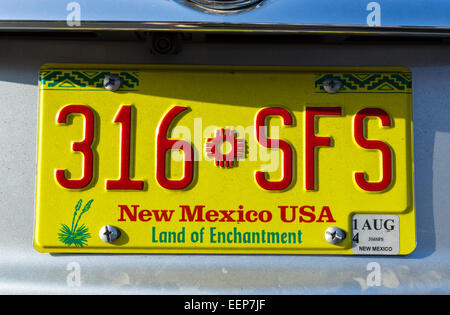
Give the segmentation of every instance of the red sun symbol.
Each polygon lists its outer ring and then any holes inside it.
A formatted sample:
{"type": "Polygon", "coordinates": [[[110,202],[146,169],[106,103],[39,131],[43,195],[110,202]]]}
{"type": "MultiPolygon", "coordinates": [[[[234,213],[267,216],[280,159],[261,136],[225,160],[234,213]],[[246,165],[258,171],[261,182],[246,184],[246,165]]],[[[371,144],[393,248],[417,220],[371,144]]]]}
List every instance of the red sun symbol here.
{"type": "Polygon", "coordinates": [[[214,138],[207,138],[205,150],[208,157],[215,158],[215,165],[223,167],[234,167],[236,159],[245,157],[245,144],[243,139],[237,139],[237,134],[234,130],[221,128],[221,129],[216,130],[214,138]],[[226,147],[226,152],[222,152],[225,151],[223,148],[226,147]]]}

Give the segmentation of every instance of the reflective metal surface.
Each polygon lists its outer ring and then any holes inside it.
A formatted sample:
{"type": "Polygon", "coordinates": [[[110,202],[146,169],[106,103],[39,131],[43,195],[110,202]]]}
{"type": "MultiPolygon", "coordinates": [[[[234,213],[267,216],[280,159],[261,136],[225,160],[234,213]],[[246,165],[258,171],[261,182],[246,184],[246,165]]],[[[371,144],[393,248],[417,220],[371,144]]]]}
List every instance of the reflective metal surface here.
{"type": "Polygon", "coordinates": [[[367,294],[450,293],[450,215],[449,176],[450,152],[450,114],[448,81],[450,83],[450,49],[449,45],[399,44],[380,45],[374,44],[347,45],[288,43],[275,46],[265,43],[187,43],[181,54],[163,57],[149,54],[144,42],[72,41],[57,41],[2,39],[0,54],[0,107],[3,113],[0,122],[1,167],[0,198],[0,293],[85,293],[184,293],[199,294],[206,293],[241,294],[272,293],[367,294]],[[352,65],[383,66],[401,65],[409,67],[413,74],[414,153],[416,188],[417,249],[410,255],[403,257],[282,256],[160,255],[52,255],[39,253],[33,249],[38,94],[38,71],[41,65],[49,62],[110,63],[191,64],[347,66],[352,65]],[[333,61],[328,58],[332,50],[333,61]]]}
{"type": "Polygon", "coordinates": [[[235,10],[245,8],[256,4],[262,1],[263,0],[223,0],[219,1],[209,0],[185,0],[187,1],[204,8],[216,10],[235,10]]]}
{"type": "Polygon", "coordinates": [[[141,0],[133,1],[119,0],[114,2],[103,0],[94,1],[84,0],[69,2],[62,2],[58,0],[18,0],[16,1],[1,1],[0,6],[0,29],[16,30],[51,29],[68,29],[73,30],[94,29],[153,30],[207,30],[252,31],[303,32],[352,32],[391,33],[396,32],[449,34],[450,20],[450,2],[445,0],[414,1],[404,0],[393,1],[343,0],[339,1],[321,0],[265,0],[253,10],[246,10],[232,14],[217,14],[213,12],[198,10],[188,5],[186,0],[141,0]]]}

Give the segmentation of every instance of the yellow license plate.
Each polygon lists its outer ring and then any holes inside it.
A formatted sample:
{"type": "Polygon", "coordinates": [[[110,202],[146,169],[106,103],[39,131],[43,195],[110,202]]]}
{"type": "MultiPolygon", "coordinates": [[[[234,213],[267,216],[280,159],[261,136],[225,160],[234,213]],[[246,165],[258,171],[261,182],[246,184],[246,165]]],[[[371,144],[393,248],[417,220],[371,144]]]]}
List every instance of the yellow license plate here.
{"type": "Polygon", "coordinates": [[[52,64],[41,67],[40,75],[39,128],[36,205],[35,248],[42,252],[105,253],[331,254],[402,255],[412,252],[415,247],[415,225],[413,193],[412,122],[411,73],[406,68],[360,67],[271,67],[94,65],[52,64]]]}

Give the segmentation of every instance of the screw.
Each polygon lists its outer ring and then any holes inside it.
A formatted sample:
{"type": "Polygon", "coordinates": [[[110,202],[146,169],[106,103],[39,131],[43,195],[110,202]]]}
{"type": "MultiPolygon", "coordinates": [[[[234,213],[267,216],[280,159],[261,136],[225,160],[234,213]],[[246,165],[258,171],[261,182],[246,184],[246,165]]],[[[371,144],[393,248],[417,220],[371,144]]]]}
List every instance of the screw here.
{"type": "Polygon", "coordinates": [[[323,83],[323,86],[324,90],[328,93],[335,93],[342,88],[342,81],[336,78],[328,78],[330,79],[326,79],[323,83]]]}
{"type": "Polygon", "coordinates": [[[106,75],[103,81],[104,88],[110,91],[115,91],[119,89],[122,83],[122,81],[120,77],[116,74],[109,74],[107,75],[106,75]]]}
{"type": "Polygon", "coordinates": [[[346,233],[342,230],[336,227],[329,227],[325,232],[325,240],[331,244],[337,244],[341,242],[346,237],[346,233]]]}
{"type": "Polygon", "coordinates": [[[106,225],[102,227],[99,232],[99,236],[103,242],[104,241],[106,243],[111,243],[118,239],[120,236],[120,230],[113,226],[109,225],[106,225]]]}

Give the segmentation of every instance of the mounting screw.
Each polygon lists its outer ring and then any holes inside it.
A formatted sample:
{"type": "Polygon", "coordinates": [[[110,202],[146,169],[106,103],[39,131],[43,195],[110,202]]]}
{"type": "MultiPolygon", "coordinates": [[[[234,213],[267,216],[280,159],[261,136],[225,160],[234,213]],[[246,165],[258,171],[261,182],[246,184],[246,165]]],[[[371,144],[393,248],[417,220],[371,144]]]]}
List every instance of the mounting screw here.
{"type": "Polygon", "coordinates": [[[323,86],[324,90],[328,93],[335,93],[341,89],[342,85],[342,81],[336,78],[330,78],[328,79],[327,79],[323,82],[323,86]]]}
{"type": "Polygon", "coordinates": [[[325,240],[331,244],[337,244],[344,240],[346,236],[346,233],[342,230],[336,227],[329,227],[325,232],[325,240]]]}
{"type": "Polygon", "coordinates": [[[107,75],[106,75],[103,81],[104,88],[110,91],[115,91],[119,89],[122,83],[122,81],[120,77],[116,74],[109,74],[107,75]]]}
{"type": "Polygon", "coordinates": [[[120,230],[113,226],[109,225],[106,225],[102,227],[99,232],[99,236],[103,242],[107,243],[111,243],[118,239],[120,236],[120,230]]]}

